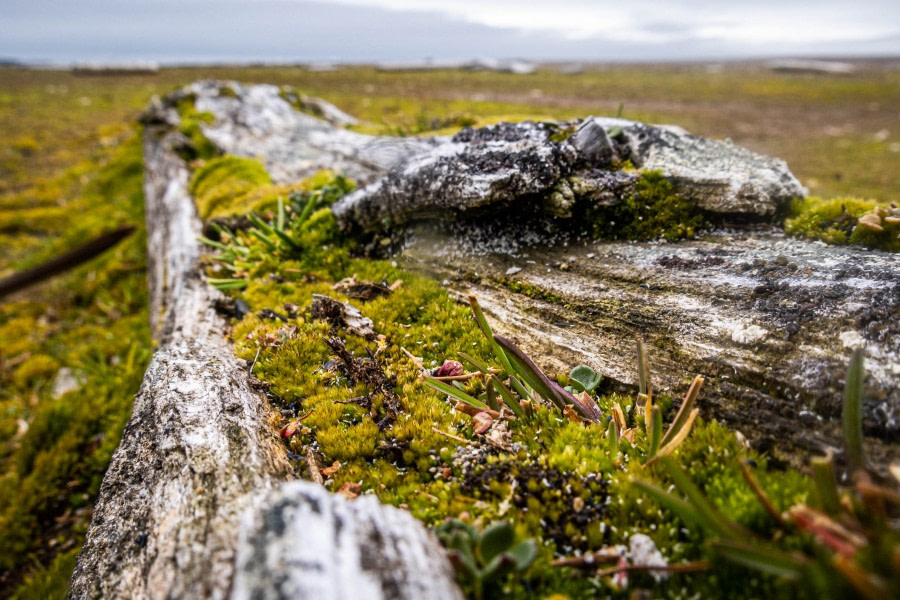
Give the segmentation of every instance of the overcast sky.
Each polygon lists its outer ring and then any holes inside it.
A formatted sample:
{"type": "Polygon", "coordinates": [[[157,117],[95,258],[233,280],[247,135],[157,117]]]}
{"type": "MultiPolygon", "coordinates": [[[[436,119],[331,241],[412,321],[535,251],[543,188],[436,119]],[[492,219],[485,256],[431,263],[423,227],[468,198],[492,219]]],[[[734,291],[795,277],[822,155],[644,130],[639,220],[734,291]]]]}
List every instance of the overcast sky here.
{"type": "Polygon", "coordinates": [[[606,61],[716,59],[787,56],[900,56],[900,0],[766,0],[744,1],[670,0],[663,2],[634,0],[334,0],[327,2],[289,0],[0,0],[0,58],[47,62],[155,60],[163,63],[224,61],[353,62],[400,61],[429,58],[454,60],[478,57],[606,61]]]}

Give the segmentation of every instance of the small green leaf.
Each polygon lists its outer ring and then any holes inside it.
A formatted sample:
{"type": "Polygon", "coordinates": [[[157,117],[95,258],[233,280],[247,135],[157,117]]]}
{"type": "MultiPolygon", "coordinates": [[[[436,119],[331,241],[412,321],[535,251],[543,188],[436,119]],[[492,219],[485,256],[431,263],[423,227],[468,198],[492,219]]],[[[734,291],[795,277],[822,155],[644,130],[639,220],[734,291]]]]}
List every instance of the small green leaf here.
{"type": "Polygon", "coordinates": [[[279,250],[277,244],[267,237],[267,235],[257,229],[253,229],[249,231],[250,236],[251,235],[267,246],[270,250],[275,251],[279,250]]]}
{"type": "Polygon", "coordinates": [[[650,375],[649,368],[649,363],[643,340],[639,339],[637,340],[638,369],[639,391],[642,394],[648,394],[651,389],[650,375]]]}
{"type": "Polygon", "coordinates": [[[828,515],[833,516],[838,515],[841,511],[841,507],[833,461],[833,458],[830,453],[824,457],[817,457],[812,459],[812,475],[819,505],[828,515]]]}
{"type": "Polygon", "coordinates": [[[615,420],[610,419],[607,431],[608,445],[610,456],[614,458],[618,456],[619,450],[619,436],[618,427],[615,420]]]}
{"type": "Polygon", "coordinates": [[[488,564],[496,557],[510,548],[515,540],[515,533],[512,526],[507,522],[497,522],[484,529],[481,534],[478,546],[478,553],[481,559],[482,564],[488,564]]]}
{"type": "Polygon", "coordinates": [[[280,195],[277,199],[277,217],[275,230],[282,232],[284,231],[285,223],[285,214],[284,203],[283,199],[280,195]]]}
{"type": "Polygon", "coordinates": [[[485,317],[476,297],[470,294],[469,300],[476,322],[483,334],[487,339],[496,357],[508,375],[512,375],[513,371],[509,359],[503,350],[498,344],[494,338],[493,332],[488,322],[485,317]]]}
{"type": "Polygon", "coordinates": [[[215,241],[202,236],[200,236],[196,239],[200,242],[211,247],[216,248],[220,250],[226,251],[230,251],[230,247],[220,242],[215,241]]]}
{"type": "Polygon", "coordinates": [[[702,518],[695,508],[681,498],[664,490],[656,485],[639,480],[633,480],[632,485],[636,487],[654,500],[659,504],[673,512],[686,523],[699,525],[702,520],[702,518]]]}
{"type": "Polygon", "coordinates": [[[274,230],[270,224],[269,224],[257,215],[251,212],[247,216],[250,221],[258,228],[267,234],[271,234],[274,230]]]}
{"type": "Polygon", "coordinates": [[[497,400],[497,395],[493,381],[491,378],[487,378],[485,386],[485,398],[486,402],[491,409],[496,411],[500,410],[499,404],[497,400]]]}
{"type": "Polygon", "coordinates": [[[490,379],[494,382],[495,388],[502,398],[504,402],[516,416],[518,418],[525,418],[525,413],[518,401],[512,394],[512,393],[500,379],[495,375],[489,375],[490,379]]]}
{"type": "Polygon", "coordinates": [[[496,580],[513,571],[516,565],[515,560],[509,555],[504,553],[497,556],[484,567],[481,573],[482,580],[486,582],[496,580]]]}
{"type": "Polygon", "coordinates": [[[585,365],[577,365],[569,374],[569,384],[578,391],[592,392],[600,383],[602,379],[601,374],[595,371],[590,367],[585,365]]]}
{"type": "Polygon", "coordinates": [[[478,570],[470,554],[457,550],[450,550],[447,554],[449,560],[457,573],[464,574],[469,578],[476,577],[478,570]]]}
{"type": "Polygon", "coordinates": [[[243,279],[218,279],[208,278],[207,282],[214,287],[222,291],[243,289],[247,287],[247,281],[243,279]]]}
{"type": "Polygon", "coordinates": [[[296,220],[296,224],[301,224],[305,222],[313,212],[313,209],[318,199],[322,194],[319,192],[313,192],[307,200],[300,214],[296,220]]]}
{"type": "Polygon", "coordinates": [[[699,524],[713,533],[723,538],[733,538],[738,535],[744,535],[738,526],[721,515],[683,469],[670,457],[661,457],[661,462],[667,473],[675,485],[686,497],[700,517],[699,524]]]}
{"type": "Polygon", "coordinates": [[[523,571],[529,567],[537,555],[537,546],[534,540],[530,539],[520,542],[504,553],[515,559],[516,570],[523,571]]]}
{"type": "Polygon", "coordinates": [[[489,373],[489,368],[486,364],[475,357],[467,353],[463,352],[459,352],[458,356],[462,362],[465,362],[469,364],[476,370],[486,375],[489,373]]]}
{"type": "Polygon", "coordinates": [[[659,448],[662,435],[662,421],[661,408],[655,405],[651,407],[650,422],[650,428],[648,456],[651,459],[655,457],[659,448]]]}
{"type": "Polygon", "coordinates": [[[275,230],[274,233],[292,249],[297,250],[301,249],[301,247],[289,234],[284,231],[280,230],[275,230]]]}

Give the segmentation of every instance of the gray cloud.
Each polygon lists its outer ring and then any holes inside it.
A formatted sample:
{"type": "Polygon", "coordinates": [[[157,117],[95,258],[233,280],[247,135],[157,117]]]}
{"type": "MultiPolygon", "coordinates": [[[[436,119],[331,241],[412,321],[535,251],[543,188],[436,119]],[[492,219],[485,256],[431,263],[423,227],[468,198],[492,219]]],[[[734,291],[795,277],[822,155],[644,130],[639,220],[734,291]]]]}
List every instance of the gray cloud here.
{"type": "MultiPolygon", "coordinates": [[[[703,26],[728,30],[738,12],[708,13],[709,3],[686,0],[669,4],[666,13],[650,13],[634,28],[639,34],[633,39],[615,39],[603,34],[575,39],[551,28],[498,27],[476,22],[471,18],[421,10],[389,10],[380,6],[277,0],[250,3],[227,0],[128,0],[117,2],[97,0],[4,0],[0,5],[0,56],[32,61],[73,62],[87,60],[158,60],[164,62],[253,61],[338,61],[361,62],[431,58],[460,59],[483,56],[557,60],[631,61],[735,58],[749,56],[821,54],[840,55],[900,54],[900,33],[882,33],[882,26],[872,28],[879,33],[862,40],[801,42],[789,34],[777,43],[702,33],[703,26]]],[[[886,14],[898,13],[892,3],[884,8],[886,14]]],[[[528,10],[529,2],[523,1],[519,10],[528,10]]]]}

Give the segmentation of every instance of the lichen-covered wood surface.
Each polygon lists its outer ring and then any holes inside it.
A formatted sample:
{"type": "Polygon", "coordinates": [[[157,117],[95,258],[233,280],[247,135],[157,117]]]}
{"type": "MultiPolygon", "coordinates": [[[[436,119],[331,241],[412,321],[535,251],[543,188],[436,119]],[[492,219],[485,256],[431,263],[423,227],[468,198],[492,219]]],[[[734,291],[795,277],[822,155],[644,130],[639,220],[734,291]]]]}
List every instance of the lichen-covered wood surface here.
{"type": "Polygon", "coordinates": [[[864,344],[868,371],[864,420],[869,455],[880,471],[897,456],[900,431],[900,337],[895,316],[900,302],[900,265],[894,255],[789,239],[776,232],[750,234],[722,233],[701,240],[673,244],[614,242],[573,244],[560,248],[521,248],[513,254],[498,252],[474,254],[465,250],[472,242],[432,230],[420,233],[405,254],[408,266],[442,279],[461,296],[474,291],[497,325],[552,370],[563,370],[580,363],[591,365],[616,382],[637,384],[634,348],[638,336],[648,341],[655,387],[662,390],[682,390],[692,374],[703,374],[707,382],[698,404],[705,415],[725,421],[748,439],[752,446],[800,466],[812,455],[841,450],[840,411],[847,359],[853,348],[864,344]]]}
{"type": "Polygon", "coordinates": [[[160,105],[145,133],[145,174],[153,328],[159,345],[147,371],[130,420],[101,487],[88,535],[71,581],[70,598],[219,598],[234,597],[297,598],[459,598],[448,563],[434,538],[412,518],[370,500],[348,509],[343,501],[314,488],[316,484],[299,482],[277,489],[290,475],[283,449],[268,422],[269,408],[263,397],[252,389],[245,364],[235,358],[223,334],[224,323],[211,306],[216,292],[207,285],[198,265],[200,224],[187,191],[188,169],[175,152],[177,116],[160,105]],[[258,540],[286,532],[292,535],[282,540],[280,562],[256,563],[258,540]],[[270,493],[295,509],[280,511],[276,520],[253,514],[256,509],[272,512],[270,493]],[[246,539],[249,546],[238,551],[240,517],[248,510],[246,539]],[[261,572],[280,581],[306,582],[306,588],[276,586],[270,579],[253,579],[261,572]],[[390,556],[390,570],[373,569],[371,556],[390,556]],[[315,553],[317,561],[292,560],[305,552],[315,553]],[[321,573],[321,564],[333,565],[334,572],[321,573]],[[235,575],[236,564],[247,573],[235,575]],[[315,595],[295,596],[304,590],[315,595]]]}

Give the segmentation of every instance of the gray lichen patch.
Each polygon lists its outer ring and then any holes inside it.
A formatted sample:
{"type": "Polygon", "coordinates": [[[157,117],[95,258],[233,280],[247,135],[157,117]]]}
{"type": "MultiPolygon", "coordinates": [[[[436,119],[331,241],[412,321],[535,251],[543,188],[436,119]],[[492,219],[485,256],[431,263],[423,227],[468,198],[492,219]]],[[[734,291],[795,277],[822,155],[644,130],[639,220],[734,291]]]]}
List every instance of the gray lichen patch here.
{"type": "Polygon", "coordinates": [[[693,136],[673,127],[649,125],[625,120],[592,117],[579,122],[556,125],[545,123],[503,123],[477,129],[467,128],[425,153],[413,155],[394,166],[383,178],[343,199],[333,208],[337,219],[346,227],[369,231],[426,219],[457,220],[473,214],[501,215],[519,210],[536,210],[549,216],[572,217],[576,204],[613,204],[630,196],[642,173],[659,172],[674,186],[674,192],[705,212],[748,220],[767,219],[784,210],[790,201],[807,193],[782,161],[751,152],[734,144],[693,136]],[[558,129],[575,128],[575,133],[559,141],[558,129]]]}

